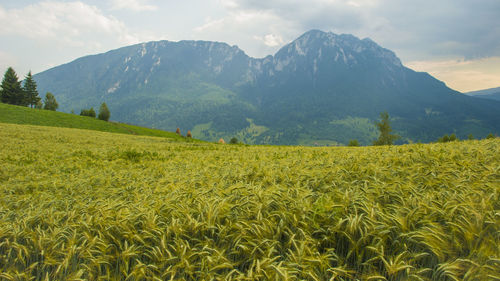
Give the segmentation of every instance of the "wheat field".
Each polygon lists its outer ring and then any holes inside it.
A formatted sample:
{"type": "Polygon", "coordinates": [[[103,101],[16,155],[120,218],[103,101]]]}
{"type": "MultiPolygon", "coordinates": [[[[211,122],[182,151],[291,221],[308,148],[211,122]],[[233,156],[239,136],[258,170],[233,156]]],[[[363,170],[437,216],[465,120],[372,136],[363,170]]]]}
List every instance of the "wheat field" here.
{"type": "Polygon", "coordinates": [[[433,144],[377,147],[335,147],[325,148],[226,145],[203,143],[181,143],[162,138],[123,135],[84,130],[18,125],[0,124],[0,280],[492,280],[500,280],[500,139],[433,144]]]}

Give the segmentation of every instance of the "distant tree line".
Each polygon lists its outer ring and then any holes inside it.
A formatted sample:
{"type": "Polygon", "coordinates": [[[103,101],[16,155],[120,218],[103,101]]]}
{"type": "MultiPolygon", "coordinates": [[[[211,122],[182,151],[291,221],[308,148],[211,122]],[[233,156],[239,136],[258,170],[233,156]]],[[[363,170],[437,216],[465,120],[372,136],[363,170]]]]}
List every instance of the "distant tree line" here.
{"type": "Polygon", "coordinates": [[[86,116],[94,118],[96,118],[96,115],[99,120],[108,121],[109,121],[110,116],[110,112],[105,102],[104,102],[100,105],[98,116],[92,106],[90,109],[82,109],[80,113],[81,116],[86,116]]]}
{"type": "Polygon", "coordinates": [[[59,106],[53,94],[48,91],[42,104],[42,102],[38,92],[36,83],[34,80],[30,71],[26,76],[23,85],[13,68],[9,67],[5,73],[0,88],[0,101],[3,103],[24,106],[28,106],[32,108],[51,110],[55,111],[59,106]]]}
{"type": "MultiPolygon", "coordinates": [[[[439,138],[437,141],[439,143],[444,143],[448,142],[459,141],[459,139],[454,132],[453,134],[449,135],[445,134],[444,136],[439,138]]],[[[491,133],[489,133],[486,137],[486,139],[494,139],[495,137],[496,136],[491,133]]],[[[474,140],[474,136],[471,134],[469,134],[467,138],[469,140],[474,140]]]]}
{"type": "MultiPolygon", "coordinates": [[[[386,112],[382,112],[380,115],[381,121],[375,123],[376,126],[380,133],[380,134],[377,140],[373,141],[373,145],[377,146],[380,145],[392,145],[394,141],[400,138],[400,136],[395,134],[391,134],[392,130],[389,119],[389,114],[386,112]]],[[[445,143],[450,142],[459,141],[459,139],[454,132],[453,134],[449,135],[445,134],[442,138],[441,136],[437,141],[439,143],[445,143]]],[[[349,140],[348,146],[360,146],[359,142],[355,139],[349,140]]],[[[491,139],[496,138],[496,136],[491,133],[485,139],[491,139]]],[[[474,140],[473,134],[469,134],[467,138],[469,140],[474,140]]]]}

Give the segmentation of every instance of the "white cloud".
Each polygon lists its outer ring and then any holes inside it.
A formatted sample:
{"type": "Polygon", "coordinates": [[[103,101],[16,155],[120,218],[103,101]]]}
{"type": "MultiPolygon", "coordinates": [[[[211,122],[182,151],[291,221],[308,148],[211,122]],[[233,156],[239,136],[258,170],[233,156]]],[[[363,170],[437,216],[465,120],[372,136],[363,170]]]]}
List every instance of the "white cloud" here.
{"type": "Polygon", "coordinates": [[[27,6],[21,9],[15,9],[5,10],[0,5],[0,35],[11,35],[33,39],[51,40],[67,44],[70,46],[78,46],[98,43],[103,36],[107,38],[111,37],[124,44],[137,42],[137,38],[128,31],[124,23],[111,16],[104,15],[97,7],[88,5],[81,2],[67,2],[46,1],[27,6]]]}
{"type": "Polygon", "coordinates": [[[209,20],[205,24],[194,29],[198,36],[208,39],[215,39],[241,45],[250,56],[261,57],[275,53],[281,47],[310,29],[319,29],[343,33],[352,31],[359,25],[354,23],[354,27],[347,31],[346,22],[357,22],[362,16],[358,10],[364,5],[368,5],[371,0],[356,0],[355,5],[348,1],[338,0],[312,0],[308,1],[296,0],[271,0],[263,1],[241,0],[221,0],[217,1],[226,9],[225,15],[215,20],[209,20]]]}
{"type": "Polygon", "coordinates": [[[282,34],[285,41],[290,41],[304,32],[311,29],[318,29],[340,33],[350,33],[360,37],[368,37],[385,47],[393,50],[405,60],[424,60],[432,57],[437,58],[447,55],[465,57],[469,59],[494,56],[500,56],[500,31],[498,17],[498,12],[500,8],[500,0],[485,0],[478,3],[466,0],[426,0],[416,1],[382,0],[270,0],[263,1],[244,0],[218,0],[229,12],[230,16],[239,13],[254,13],[263,12],[276,16],[276,22],[287,24],[272,31],[265,23],[256,21],[249,23],[255,33],[256,29],[261,34],[282,34]],[[295,34],[291,38],[288,34],[295,34]]]}
{"type": "Polygon", "coordinates": [[[281,46],[284,42],[284,41],[281,36],[272,34],[268,34],[262,37],[258,36],[254,36],[255,39],[261,41],[267,46],[272,47],[281,46]]]}
{"type": "Polygon", "coordinates": [[[0,49],[4,54],[1,59],[5,65],[0,65],[0,69],[6,65],[13,66],[20,73],[25,73],[30,69],[35,73],[63,63],[66,63],[79,57],[103,52],[120,47],[158,38],[150,32],[134,33],[121,21],[115,17],[105,13],[98,7],[79,1],[68,2],[64,1],[53,1],[49,0],[16,8],[4,8],[4,5],[0,5],[0,49]]]}
{"type": "MultiPolygon", "coordinates": [[[[15,65],[16,63],[16,61],[12,55],[8,53],[4,52],[0,50],[0,66],[4,67],[7,66],[15,65]]],[[[0,69],[1,72],[4,69],[0,69]]],[[[3,71],[1,74],[0,75],[3,75],[3,71]]]]}
{"type": "Polygon", "coordinates": [[[114,9],[122,9],[136,11],[154,11],[158,9],[158,7],[154,5],[149,4],[145,3],[148,1],[140,0],[111,0],[113,10],[114,9]]]}

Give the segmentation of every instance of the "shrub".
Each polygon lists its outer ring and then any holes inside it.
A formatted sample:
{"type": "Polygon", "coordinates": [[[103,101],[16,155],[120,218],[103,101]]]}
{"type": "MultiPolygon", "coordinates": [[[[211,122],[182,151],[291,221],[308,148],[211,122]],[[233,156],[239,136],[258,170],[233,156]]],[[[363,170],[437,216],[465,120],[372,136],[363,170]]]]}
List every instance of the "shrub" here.
{"type": "Polygon", "coordinates": [[[186,137],[188,138],[192,138],[192,135],[190,130],[188,130],[186,137]]]}
{"type": "Polygon", "coordinates": [[[459,140],[455,133],[454,133],[449,136],[448,135],[444,135],[444,136],[438,139],[438,142],[443,143],[455,141],[458,141],[459,140]]]}
{"type": "Polygon", "coordinates": [[[448,135],[444,135],[444,136],[438,139],[438,142],[443,143],[449,142],[449,137],[448,135]]]}
{"type": "Polygon", "coordinates": [[[231,138],[230,143],[231,144],[238,144],[238,139],[236,137],[232,137],[234,138],[231,138]]]}
{"type": "Polygon", "coordinates": [[[359,146],[359,144],[358,140],[354,139],[355,140],[350,140],[348,144],[348,146],[359,146]]]}
{"type": "Polygon", "coordinates": [[[96,114],[92,106],[90,109],[82,109],[80,113],[81,116],[86,116],[95,118],[96,116],[96,114]]]}

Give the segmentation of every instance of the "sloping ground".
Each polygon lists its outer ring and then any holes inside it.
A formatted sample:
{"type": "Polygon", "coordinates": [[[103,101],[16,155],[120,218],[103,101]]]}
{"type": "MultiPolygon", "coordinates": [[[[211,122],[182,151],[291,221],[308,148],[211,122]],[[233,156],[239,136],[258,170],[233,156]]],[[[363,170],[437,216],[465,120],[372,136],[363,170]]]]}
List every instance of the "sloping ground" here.
{"type": "Polygon", "coordinates": [[[0,158],[0,280],[364,280],[499,280],[500,273],[500,140],[465,141],[444,144],[412,145],[386,147],[332,148],[245,146],[171,142],[167,139],[62,128],[0,124],[1,151],[0,158]]]}
{"type": "Polygon", "coordinates": [[[186,139],[172,132],[165,131],[141,127],[132,125],[113,122],[107,122],[93,118],[71,114],[46,110],[39,110],[21,106],[11,105],[0,103],[0,123],[24,124],[57,127],[74,128],[116,133],[152,136],[164,137],[181,141],[186,141],[186,139]]]}

